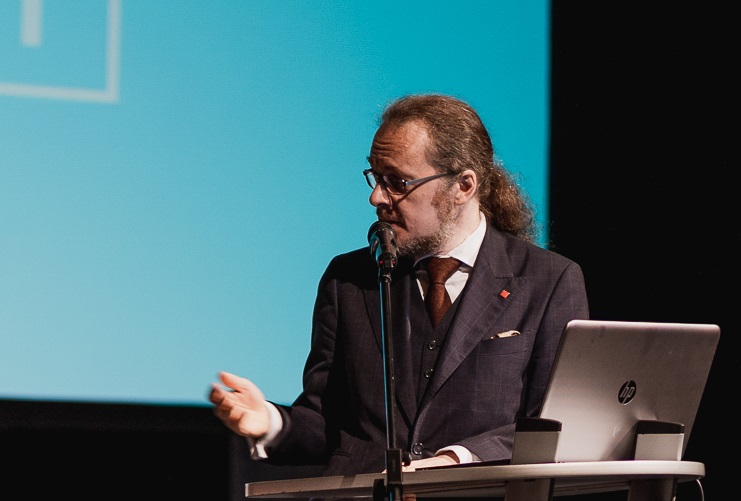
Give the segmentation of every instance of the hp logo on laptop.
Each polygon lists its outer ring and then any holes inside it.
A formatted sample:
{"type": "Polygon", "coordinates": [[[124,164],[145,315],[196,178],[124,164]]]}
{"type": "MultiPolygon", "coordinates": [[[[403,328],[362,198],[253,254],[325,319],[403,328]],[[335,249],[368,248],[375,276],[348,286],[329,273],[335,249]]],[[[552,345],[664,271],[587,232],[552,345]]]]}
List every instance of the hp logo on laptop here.
{"type": "Polygon", "coordinates": [[[629,380],[622,385],[619,391],[618,396],[618,400],[622,405],[626,405],[631,402],[634,397],[636,393],[636,384],[634,380],[629,380]]]}

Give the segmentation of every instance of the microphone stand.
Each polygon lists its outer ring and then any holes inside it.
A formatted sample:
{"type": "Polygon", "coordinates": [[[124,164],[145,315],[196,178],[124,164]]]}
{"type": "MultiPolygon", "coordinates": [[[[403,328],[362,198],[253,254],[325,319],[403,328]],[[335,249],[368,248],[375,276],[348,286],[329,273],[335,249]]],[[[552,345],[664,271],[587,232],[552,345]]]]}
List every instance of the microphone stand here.
{"type": "Polygon", "coordinates": [[[391,304],[390,295],[391,273],[396,263],[395,256],[388,256],[386,260],[382,254],[378,259],[379,271],[379,285],[381,301],[382,338],[383,350],[383,359],[385,374],[385,397],[387,428],[386,473],[386,488],[382,490],[381,486],[374,486],[374,501],[382,501],[385,496],[390,501],[402,501],[402,451],[397,447],[395,418],[396,412],[394,362],[391,321],[391,304]]]}
{"type": "Polygon", "coordinates": [[[391,274],[397,263],[397,255],[398,251],[394,229],[391,224],[379,220],[371,225],[368,235],[370,251],[379,268],[378,278],[381,302],[381,321],[385,391],[385,399],[387,446],[385,458],[386,462],[386,486],[383,485],[383,479],[376,480],[373,485],[373,501],[402,501],[402,451],[397,447],[395,419],[396,413],[396,401],[392,333],[391,327],[392,323],[390,294],[391,274]]]}

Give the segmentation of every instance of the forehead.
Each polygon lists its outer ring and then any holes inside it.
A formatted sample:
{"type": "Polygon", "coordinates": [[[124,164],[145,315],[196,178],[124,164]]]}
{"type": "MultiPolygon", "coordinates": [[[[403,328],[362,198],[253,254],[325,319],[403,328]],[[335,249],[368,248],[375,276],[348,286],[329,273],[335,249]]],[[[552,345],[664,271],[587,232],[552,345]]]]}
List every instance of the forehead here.
{"type": "Polygon", "coordinates": [[[394,124],[385,124],[380,127],[374,136],[369,157],[371,164],[388,164],[400,166],[404,164],[417,163],[425,159],[426,149],[429,137],[425,128],[417,122],[409,122],[398,125],[394,124]]]}

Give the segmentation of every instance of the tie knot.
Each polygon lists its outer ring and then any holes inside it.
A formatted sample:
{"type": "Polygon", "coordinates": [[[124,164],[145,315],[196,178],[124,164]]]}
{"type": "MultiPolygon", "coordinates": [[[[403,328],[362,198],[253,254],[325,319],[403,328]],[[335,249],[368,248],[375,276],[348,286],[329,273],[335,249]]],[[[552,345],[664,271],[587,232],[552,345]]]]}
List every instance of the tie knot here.
{"type": "Polygon", "coordinates": [[[428,275],[430,283],[445,283],[459,267],[460,263],[457,259],[453,258],[431,257],[426,261],[425,265],[428,275]]]}

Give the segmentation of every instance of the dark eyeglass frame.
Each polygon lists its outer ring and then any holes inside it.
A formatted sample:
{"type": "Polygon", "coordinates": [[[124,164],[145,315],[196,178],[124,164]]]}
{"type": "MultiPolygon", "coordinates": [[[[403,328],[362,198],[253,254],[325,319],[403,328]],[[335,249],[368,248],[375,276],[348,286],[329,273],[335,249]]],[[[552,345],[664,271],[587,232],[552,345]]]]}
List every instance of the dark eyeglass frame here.
{"type": "Polygon", "coordinates": [[[410,187],[417,186],[426,182],[443,177],[456,175],[458,173],[449,172],[441,173],[411,180],[406,180],[393,176],[380,176],[371,168],[363,169],[363,174],[369,187],[374,190],[375,186],[380,184],[388,193],[395,195],[402,195],[409,192],[410,187]],[[389,179],[393,179],[393,182],[389,182],[389,179]]]}

